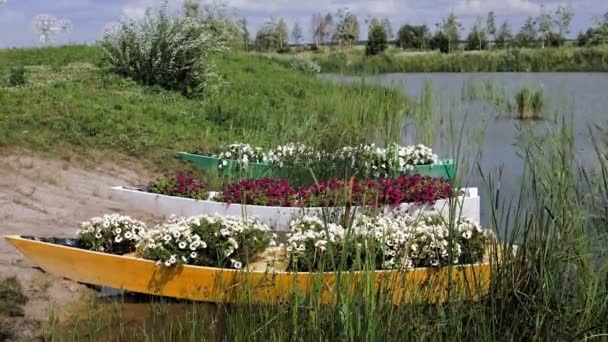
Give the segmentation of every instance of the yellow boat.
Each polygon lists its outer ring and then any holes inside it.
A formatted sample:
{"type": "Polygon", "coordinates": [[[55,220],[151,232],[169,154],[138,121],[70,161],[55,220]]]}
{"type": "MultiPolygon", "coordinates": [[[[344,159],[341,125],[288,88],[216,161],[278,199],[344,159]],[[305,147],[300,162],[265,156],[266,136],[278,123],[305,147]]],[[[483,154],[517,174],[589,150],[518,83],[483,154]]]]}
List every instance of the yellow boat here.
{"type": "Polygon", "coordinates": [[[491,269],[490,263],[437,268],[420,268],[404,271],[348,272],[339,273],[333,272],[320,273],[237,270],[186,265],[172,268],[157,266],[155,262],[126,255],[115,255],[97,252],[15,236],[4,237],[27,257],[45,271],[80,283],[103,286],[139,293],[197,301],[230,303],[247,301],[268,304],[289,302],[296,295],[310,295],[320,299],[322,303],[332,303],[337,297],[338,292],[343,296],[353,292],[378,295],[377,287],[383,289],[382,293],[389,296],[394,304],[445,302],[449,297],[467,300],[478,300],[488,293],[491,269]]]}

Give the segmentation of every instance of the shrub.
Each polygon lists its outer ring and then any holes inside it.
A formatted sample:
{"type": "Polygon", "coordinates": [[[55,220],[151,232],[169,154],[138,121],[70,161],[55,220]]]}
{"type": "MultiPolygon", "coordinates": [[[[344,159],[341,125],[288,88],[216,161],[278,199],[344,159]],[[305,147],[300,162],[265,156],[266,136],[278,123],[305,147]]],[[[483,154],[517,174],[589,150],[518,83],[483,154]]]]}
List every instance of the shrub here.
{"type": "Polygon", "coordinates": [[[157,85],[167,89],[177,90],[186,95],[201,95],[216,85],[216,76],[213,65],[209,61],[209,56],[214,53],[226,50],[222,41],[197,18],[181,17],[174,17],[167,14],[165,7],[155,14],[149,11],[141,21],[126,20],[121,23],[120,28],[113,31],[107,31],[104,35],[102,46],[104,50],[104,59],[114,72],[129,77],[145,85],[157,85]]]}
{"type": "Polygon", "coordinates": [[[24,66],[20,65],[15,65],[17,66],[11,66],[8,71],[8,75],[7,80],[9,86],[15,87],[25,85],[27,81],[26,76],[26,71],[24,66]]]}
{"type": "Polygon", "coordinates": [[[313,75],[317,74],[321,72],[321,66],[317,63],[311,58],[306,56],[299,56],[294,58],[289,62],[288,67],[289,69],[307,74],[313,75]]]}
{"type": "Polygon", "coordinates": [[[386,28],[382,25],[371,25],[370,30],[368,37],[368,41],[366,47],[366,55],[371,56],[379,54],[385,51],[388,46],[387,35],[386,28]]]}
{"type": "Polygon", "coordinates": [[[166,174],[152,182],[147,184],[146,191],[159,194],[203,200],[207,199],[209,196],[206,185],[201,181],[193,176],[192,172],[184,171],[177,171],[174,173],[166,174]]]}
{"type": "Polygon", "coordinates": [[[482,261],[486,249],[494,239],[491,231],[483,231],[478,224],[464,218],[457,221],[451,232],[447,224],[440,216],[412,217],[406,214],[400,213],[392,217],[380,216],[356,215],[349,227],[329,222],[323,222],[320,218],[306,216],[291,223],[286,250],[289,258],[289,266],[291,270],[302,271],[329,271],[338,269],[357,270],[371,263],[377,269],[409,269],[417,267],[439,267],[449,264],[470,264],[482,261]],[[450,240],[452,240],[452,248],[450,249],[450,240]]]}
{"type": "Polygon", "coordinates": [[[207,216],[203,215],[196,217],[173,219],[147,233],[145,238],[137,245],[138,255],[146,259],[153,260],[158,264],[168,267],[185,264],[216,267],[240,269],[257,254],[274,244],[274,236],[268,227],[255,219],[245,219],[238,217],[207,216]]]}
{"type": "Polygon", "coordinates": [[[82,223],[78,232],[79,245],[86,249],[101,252],[116,254],[126,254],[134,251],[136,245],[140,240],[145,231],[146,227],[144,223],[133,219],[127,216],[121,216],[117,214],[111,214],[101,217],[97,217],[82,223]]]}

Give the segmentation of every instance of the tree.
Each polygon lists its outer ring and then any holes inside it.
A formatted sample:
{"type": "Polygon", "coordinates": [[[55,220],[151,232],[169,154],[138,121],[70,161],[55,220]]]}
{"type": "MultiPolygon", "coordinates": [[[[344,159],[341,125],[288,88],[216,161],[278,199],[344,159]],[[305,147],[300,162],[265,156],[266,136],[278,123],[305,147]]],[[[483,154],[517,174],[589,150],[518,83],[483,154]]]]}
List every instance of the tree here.
{"type": "Polygon", "coordinates": [[[333,17],[331,13],[327,13],[324,18],[324,27],[325,27],[323,39],[324,42],[329,43],[332,36],[333,30],[332,25],[333,27],[333,17]]]}
{"type": "Polygon", "coordinates": [[[184,9],[184,14],[186,17],[193,18],[199,18],[200,16],[200,5],[198,1],[194,0],[185,0],[183,5],[184,9]]]}
{"type": "Polygon", "coordinates": [[[283,18],[280,18],[276,26],[276,32],[275,32],[278,45],[278,49],[279,51],[283,51],[289,47],[288,38],[289,36],[287,24],[283,18]]]}
{"type": "Polygon", "coordinates": [[[282,19],[276,20],[271,18],[263,24],[256,34],[255,45],[257,49],[263,51],[276,50],[281,52],[288,48],[288,36],[286,22],[282,19]]]}
{"type": "Polygon", "coordinates": [[[443,53],[449,53],[449,49],[450,45],[449,40],[447,36],[443,31],[439,30],[438,30],[432,38],[429,43],[430,47],[434,50],[438,50],[443,53]]]}
{"type": "Polygon", "coordinates": [[[312,35],[315,46],[318,47],[327,41],[328,37],[331,37],[331,27],[333,23],[333,17],[328,12],[325,16],[319,13],[313,15],[312,20],[312,35]]]}
{"type": "Polygon", "coordinates": [[[481,18],[478,18],[472,28],[468,36],[467,41],[466,50],[482,50],[488,47],[488,42],[486,33],[481,24],[481,18]]]}
{"type": "Polygon", "coordinates": [[[218,37],[222,37],[226,44],[232,48],[243,48],[243,28],[236,10],[225,3],[217,2],[212,2],[210,3],[204,3],[201,7],[199,14],[200,19],[208,29],[215,33],[218,37]]]}
{"type": "Polygon", "coordinates": [[[533,17],[528,17],[521,29],[519,33],[516,35],[515,40],[519,47],[532,47],[536,45],[537,39],[537,35],[536,26],[533,17]]]}
{"type": "Polygon", "coordinates": [[[502,48],[508,48],[510,45],[513,38],[510,28],[507,21],[505,20],[498,31],[497,32],[495,42],[497,47],[502,48]]]}
{"type": "Polygon", "coordinates": [[[277,24],[272,18],[264,23],[256,33],[255,44],[256,49],[262,51],[267,51],[278,48],[278,40],[276,34],[276,30],[277,24]]]}
{"type": "Polygon", "coordinates": [[[496,41],[496,37],[497,31],[496,24],[495,15],[493,11],[489,11],[486,21],[486,26],[485,31],[490,38],[494,41],[496,41]]]}
{"type": "Polygon", "coordinates": [[[301,41],[303,37],[303,33],[299,23],[297,22],[293,25],[292,32],[291,31],[292,38],[295,44],[300,44],[301,41]]]}
{"type": "Polygon", "coordinates": [[[546,12],[543,4],[540,15],[537,20],[538,24],[538,32],[540,35],[541,44],[541,48],[544,48],[547,44],[549,40],[549,37],[552,31],[553,21],[550,14],[546,12]]]}
{"type": "Polygon", "coordinates": [[[381,24],[385,29],[389,40],[393,38],[394,33],[393,32],[392,26],[389,19],[388,18],[384,18],[383,20],[382,18],[381,24]]]}
{"type": "Polygon", "coordinates": [[[338,10],[336,16],[338,20],[334,34],[333,39],[336,42],[341,46],[346,46],[351,49],[353,42],[358,41],[360,32],[359,23],[357,17],[353,14],[346,8],[338,10]]]}
{"type": "Polygon", "coordinates": [[[372,55],[376,55],[383,52],[387,47],[387,35],[386,28],[382,25],[376,22],[372,22],[369,27],[368,36],[368,40],[366,48],[366,55],[370,56],[372,55]]]}
{"type": "Polygon", "coordinates": [[[244,18],[243,17],[240,21],[240,25],[242,29],[242,33],[243,45],[246,51],[247,49],[248,51],[250,44],[250,35],[247,26],[247,20],[244,18]]]}
{"type": "Polygon", "coordinates": [[[397,34],[397,45],[404,49],[412,48],[417,49],[423,49],[423,50],[427,48],[431,39],[431,35],[429,30],[426,25],[416,26],[405,24],[399,30],[397,34]]]}
{"type": "Polygon", "coordinates": [[[444,33],[447,38],[448,42],[448,53],[451,53],[459,42],[459,32],[461,28],[461,24],[458,20],[455,14],[452,11],[447,18],[443,20],[441,27],[441,31],[444,33]]]}
{"type": "Polygon", "coordinates": [[[556,10],[555,13],[556,16],[555,23],[559,30],[559,35],[563,37],[569,33],[569,28],[572,20],[574,16],[574,11],[571,5],[567,5],[569,6],[563,5],[559,5],[556,10]]]}

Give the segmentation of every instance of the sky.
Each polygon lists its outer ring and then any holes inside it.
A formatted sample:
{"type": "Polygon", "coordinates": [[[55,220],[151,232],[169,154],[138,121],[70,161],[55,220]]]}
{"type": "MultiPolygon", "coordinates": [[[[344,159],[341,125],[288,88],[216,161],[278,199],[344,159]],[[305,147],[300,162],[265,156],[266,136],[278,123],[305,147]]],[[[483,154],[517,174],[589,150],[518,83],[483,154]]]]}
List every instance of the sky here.
{"type": "MultiPolygon", "coordinates": [[[[552,11],[560,4],[569,4],[574,8],[575,16],[572,22],[570,37],[574,37],[580,32],[595,24],[594,19],[608,12],[608,0],[226,0],[225,3],[248,21],[248,27],[252,37],[261,25],[270,18],[284,18],[290,27],[297,21],[303,29],[305,41],[310,39],[310,24],[312,14],[318,12],[335,12],[339,9],[346,7],[358,17],[362,26],[361,37],[366,38],[367,30],[363,22],[367,17],[389,18],[395,32],[403,23],[418,24],[426,24],[432,27],[450,12],[454,12],[463,24],[462,37],[478,16],[485,16],[490,11],[495,11],[497,18],[497,26],[507,19],[513,31],[517,31],[527,16],[538,16],[543,5],[547,11],[552,11]]],[[[158,7],[162,0],[0,0],[0,47],[39,46],[39,34],[35,32],[34,18],[38,15],[45,14],[60,19],[70,19],[72,26],[69,32],[55,35],[52,44],[73,43],[93,43],[99,40],[108,24],[118,22],[127,17],[141,17],[147,8],[158,7]]],[[[180,11],[183,0],[167,0],[172,11],[180,11]]]]}

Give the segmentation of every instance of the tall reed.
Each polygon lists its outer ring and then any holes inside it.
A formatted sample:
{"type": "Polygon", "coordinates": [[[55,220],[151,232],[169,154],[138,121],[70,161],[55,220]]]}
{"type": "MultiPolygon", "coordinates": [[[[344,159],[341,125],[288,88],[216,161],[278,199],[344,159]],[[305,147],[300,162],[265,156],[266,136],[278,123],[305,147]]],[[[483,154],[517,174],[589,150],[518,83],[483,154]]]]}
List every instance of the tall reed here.
{"type": "MultiPolygon", "coordinates": [[[[392,293],[386,283],[377,289],[373,279],[374,259],[360,259],[364,272],[356,283],[349,282],[349,267],[342,268],[335,283],[323,283],[321,272],[314,278],[318,291],[308,295],[294,291],[289,304],[258,305],[248,300],[238,305],[183,304],[180,312],[168,313],[169,303],[152,304],[146,314],[149,319],[127,325],[125,331],[109,327],[91,331],[87,324],[72,326],[53,335],[58,341],[67,330],[69,336],[107,336],[109,340],[147,340],[151,341],[216,340],[246,341],[255,340],[283,341],[288,340],[400,341],[407,340],[578,340],[597,338],[608,332],[608,257],[605,246],[608,241],[608,222],[605,218],[608,189],[608,158],[606,142],[594,138],[597,160],[593,169],[578,164],[573,144],[573,124],[564,120],[541,134],[532,135],[527,144],[521,146],[519,153],[524,165],[518,198],[504,198],[498,190],[496,176],[480,171],[486,185],[491,228],[504,237],[490,252],[501,262],[493,262],[489,295],[478,301],[463,301],[462,293],[453,292],[444,304],[424,302],[423,291],[411,304],[394,306],[390,300],[392,293]],[[331,285],[335,295],[329,305],[321,303],[318,290],[331,285]],[[346,290],[353,285],[356,291],[346,290]]],[[[457,152],[462,149],[462,128],[456,128],[453,141],[454,154],[471,168],[476,162],[457,152]]],[[[109,315],[110,326],[117,327],[121,316],[109,315]]],[[[478,279],[468,279],[475,286],[482,286],[478,279]]],[[[245,296],[251,289],[245,285],[242,290],[245,296]]],[[[453,224],[454,214],[450,217],[449,224],[453,224]]],[[[343,255],[332,256],[342,261],[343,255]]]]}

